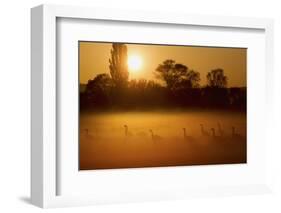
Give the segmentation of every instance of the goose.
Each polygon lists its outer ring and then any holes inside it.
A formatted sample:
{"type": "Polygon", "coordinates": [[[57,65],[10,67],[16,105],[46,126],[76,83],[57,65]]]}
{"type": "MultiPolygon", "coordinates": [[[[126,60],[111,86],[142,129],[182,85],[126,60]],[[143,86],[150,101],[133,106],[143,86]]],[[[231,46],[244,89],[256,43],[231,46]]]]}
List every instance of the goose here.
{"type": "Polygon", "coordinates": [[[87,128],[85,129],[84,130],[86,136],[89,135],[89,131],[87,128]]]}
{"type": "Polygon", "coordinates": [[[193,137],[189,136],[186,135],[186,128],[183,128],[183,134],[184,140],[188,141],[192,141],[193,139],[193,137]]]}
{"type": "Polygon", "coordinates": [[[153,142],[161,141],[163,138],[161,136],[154,134],[152,130],[150,128],[149,132],[150,131],[153,142]]]}
{"type": "Polygon", "coordinates": [[[236,133],[236,130],[234,126],[232,126],[232,138],[239,138],[242,136],[240,134],[236,133]]]}
{"type": "Polygon", "coordinates": [[[220,136],[224,136],[224,132],[221,127],[220,123],[216,124],[218,125],[218,131],[220,136]]]}
{"type": "Polygon", "coordinates": [[[215,128],[211,128],[211,133],[213,138],[218,138],[217,134],[216,136],[215,128]]]}
{"type": "Polygon", "coordinates": [[[127,125],[124,125],[125,131],[125,136],[128,137],[132,136],[133,135],[132,132],[130,132],[127,125]]]}
{"type": "Polygon", "coordinates": [[[203,136],[209,136],[209,134],[204,128],[203,124],[200,124],[201,128],[201,132],[203,136]]]}
{"type": "Polygon", "coordinates": [[[90,140],[94,139],[93,135],[89,133],[89,129],[87,128],[86,128],[83,130],[85,134],[84,133],[84,137],[88,140],[90,140]]]}

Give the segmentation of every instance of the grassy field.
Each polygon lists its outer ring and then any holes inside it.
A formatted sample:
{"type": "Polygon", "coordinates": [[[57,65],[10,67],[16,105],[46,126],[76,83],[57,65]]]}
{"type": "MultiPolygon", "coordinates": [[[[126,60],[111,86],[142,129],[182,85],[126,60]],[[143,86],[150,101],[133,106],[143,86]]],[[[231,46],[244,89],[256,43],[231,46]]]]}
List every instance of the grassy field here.
{"type": "Polygon", "coordinates": [[[149,167],[194,165],[217,164],[246,163],[246,114],[237,112],[211,111],[168,112],[160,111],[154,111],[152,112],[131,112],[89,113],[80,113],[80,120],[79,164],[81,170],[104,169],[149,167]],[[232,128],[236,128],[233,135],[232,128]]]}

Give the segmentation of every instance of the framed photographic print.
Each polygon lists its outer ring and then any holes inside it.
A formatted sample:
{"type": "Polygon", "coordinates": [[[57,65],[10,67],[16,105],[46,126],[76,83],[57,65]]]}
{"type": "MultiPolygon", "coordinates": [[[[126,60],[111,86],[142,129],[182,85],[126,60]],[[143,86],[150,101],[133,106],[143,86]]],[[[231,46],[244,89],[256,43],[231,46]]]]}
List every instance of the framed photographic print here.
{"type": "Polygon", "coordinates": [[[267,133],[271,123],[270,110],[272,106],[270,96],[272,72],[272,33],[273,27],[272,20],[264,19],[167,14],[132,11],[103,10],[92,8],[44,5],[32,9],[32,49],[32,128],[31,197],[34,204],[43,207],[86,205],[90,204],[173,199],[189,197],[262,193],[270,191],[270,173],[265,149],[270,141],[267,133]]]}
{"type": "Polygon", "coordinates": [[[246,163],[246,94],[247,90],[246,81],[246,48],[228,47],[179,46],[171,45],[114,43],[86,41],[79,41],[79,125],[79,169],[83,170],[172,166],[203,165],[215,164],[246,163]],[[182,62],[190,63],[195,69],[189,68],[190,66],[182,62]]]}

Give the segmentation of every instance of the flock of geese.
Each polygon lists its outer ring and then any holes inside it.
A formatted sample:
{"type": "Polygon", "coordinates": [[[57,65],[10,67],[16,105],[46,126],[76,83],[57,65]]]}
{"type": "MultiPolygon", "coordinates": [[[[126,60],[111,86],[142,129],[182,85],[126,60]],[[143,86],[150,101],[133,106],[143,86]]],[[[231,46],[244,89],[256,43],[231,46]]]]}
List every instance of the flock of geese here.
{"type": "MultiPolygon", "coordinates": [[[[210,128],[210,131],[207,131],[204,125],[200,123],[200,127],[201,135],[203,137],[214,139],[221,139],[226,137],[225,131],[221,127],[220,123],[217,123],[217,129],[213,128],[215,127],[210,128]]],[[[125,124],[123,127],[124,127],[124,134],[125,138],[129,138],[134,136],[146,138],[147,137],[149,132],[151,138],[153,142],[156,142],[164,140],[162,136],[155,134],[153,130],[149,128],[148,133],[147,133],[143,131],[137,132],[134,135],[129,129],[128,125],[125,124]]],[[[182,128],[183,132],[183,139],[187,141],[194,141],[194,137],[189,135],[187,135],[187,131],[186,128],[182,128]]],[[[239,133],[236,132],[236,129],[233,125],[231,128],[231,138],[235,138],[238,139],[242,137],[239,133]]],[[[88,129],[84,129],[85,135],[89,138],[93,139],[88,129]]]]}
{"type": "MultiPolygon", "coordinates": [[[[223,137],[225,136],[225,133],[220,124],[219,122],[217,125],[218,126],[217,130],[218,134],[216,133],[216,129],[212,127],[210,130],[210,132],[206,131],[203,124],[200,124],[201,130],[201,132],[202,136],[206,136],[208,137],[210,136],[214,138],[223,137]]],[[[232,138],[237,138],[242,136],[236,132],[236,129],[233,125],[231,128],[231,134],[232,138]]]]}

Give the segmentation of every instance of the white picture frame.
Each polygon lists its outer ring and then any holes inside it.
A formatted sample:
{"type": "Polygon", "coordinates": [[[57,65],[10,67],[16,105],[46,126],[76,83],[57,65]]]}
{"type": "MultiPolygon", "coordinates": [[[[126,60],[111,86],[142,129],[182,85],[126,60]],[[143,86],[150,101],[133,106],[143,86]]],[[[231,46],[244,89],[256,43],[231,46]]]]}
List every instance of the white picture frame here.
{"type": "MultiPolygon", "coordinates": [[[[156,13],[144,11],[128,11],[67,6],[42,5],[31,9],[31,56],[32,60],[31,65],[31,78],[32,82],[31,95],[32,98],[31,109],[31,199],[32,203],[43,208],[54,207],[84,205],[89,205],[99,203],[107,203],[150,200],[173,199],[189,197],[223,195],[248,194],[270,192],[270,169],[269,161],[265,161],[263,167],[257,172],[264,173],[263,177],[253,184],[245,183],[233,183],[233,185],[221,185],[206,187],[182,188],[178,188],[173,186],[165,188],[162,183],[162,189],[153,192],[145,191],[139,193],[139,190],[124,191],[122,196],[115,192],[110,193],[110,189],[96,196],[86,195],[69,195],[59,194],[58,190],[61,179],[59,178],[60,168],[58,164],[59,155],[57,143],[58,134],[57,131],[57,106],[58,102],[57,90],[59,82],[57,78],[57,50],[58,46],[57,39],[57,21],[59,18],[70,19],[112,21],[141,23],[152,23],[157,25],[182,26],[196,26],[226,29],[231,31],[233,29],[250,29],[262,31],[264,36],[264,67],[261,72],[267,78],[259,80],[264,82],[265,88],[261,87],[261,92],[265,94],[264,107],[258,110],[266,110],[271,113],[272,103],[272,96],[269,92],[272,90],[273,66],[273,21],[270,19],[266,19],[231,17],[223,17],[166,13],[156,13]]],[[[268,113],[263,119],[264,123],[262,127],[266,129],[264,135],[260,135],[265,139],[263,145],[268,146],[269,140],[267,133],[270,129],[272,114],[268,113]]],[[[135,170],[130,170],[129,173],[142,173],[135,170]]],[[[265,159],[265,151],[259,154],[265,159]]],[[[169,172],[175,171],[175,168],[170,168],[169,172]]],[[[182,167],[180,173],[186,168],[182,167]]],[[[107,171],[107,175],[113,171],[107,171]]],[[[153,173],[154,169],[150,169],[153,173]]]]}

